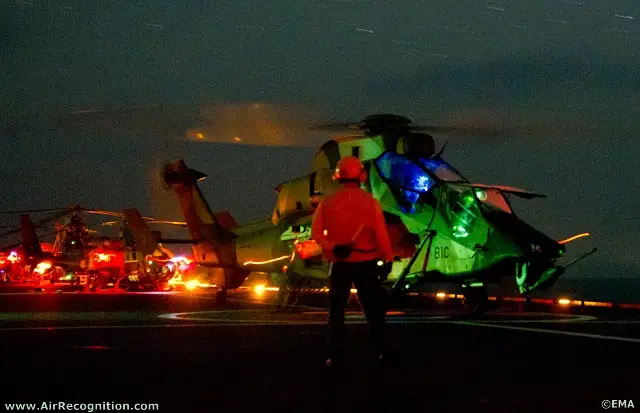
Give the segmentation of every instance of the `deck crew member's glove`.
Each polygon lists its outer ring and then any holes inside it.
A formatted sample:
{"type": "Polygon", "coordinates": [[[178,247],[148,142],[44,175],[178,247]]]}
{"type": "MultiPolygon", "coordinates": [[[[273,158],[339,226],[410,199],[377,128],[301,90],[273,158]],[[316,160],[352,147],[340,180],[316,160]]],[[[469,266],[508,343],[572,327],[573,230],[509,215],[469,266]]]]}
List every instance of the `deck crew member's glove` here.
{"type": "Polygon", "coordinates": [[[344,244],[340,245],[336,245],[334,246],[332,251],[336,258],[340,259],[338,260],[343,260],[349,257],[353,250],[352,246],[348,244],[344,244]]]}

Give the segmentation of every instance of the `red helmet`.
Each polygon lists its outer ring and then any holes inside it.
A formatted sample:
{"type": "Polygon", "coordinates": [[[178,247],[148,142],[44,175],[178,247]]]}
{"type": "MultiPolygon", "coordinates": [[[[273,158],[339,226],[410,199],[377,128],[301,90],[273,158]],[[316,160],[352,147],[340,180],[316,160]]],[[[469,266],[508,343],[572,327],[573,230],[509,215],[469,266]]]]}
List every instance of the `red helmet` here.
{"type": "Polygon", "coordinates": [[[338,163],[333,176],[333,179],[339,181],[358,181],[362,183],[366,180],[366,172],[362,163],[357,157],[352,156],[348,156],[341,159],[338,163]]]}

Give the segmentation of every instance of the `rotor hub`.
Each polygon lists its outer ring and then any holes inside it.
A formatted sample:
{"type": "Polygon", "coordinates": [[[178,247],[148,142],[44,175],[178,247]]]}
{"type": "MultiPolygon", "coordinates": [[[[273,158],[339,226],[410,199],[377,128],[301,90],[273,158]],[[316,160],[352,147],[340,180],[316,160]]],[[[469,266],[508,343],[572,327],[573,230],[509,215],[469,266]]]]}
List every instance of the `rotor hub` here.
{"type": "Polygon", "coordinates": [[[408,118],[403,116],[391,114],[378,114],[365,117],[361,123],[361,127],[366,133],[375,135],[393,132],[402,132],[409,131],[412,121],[408,118]]]}

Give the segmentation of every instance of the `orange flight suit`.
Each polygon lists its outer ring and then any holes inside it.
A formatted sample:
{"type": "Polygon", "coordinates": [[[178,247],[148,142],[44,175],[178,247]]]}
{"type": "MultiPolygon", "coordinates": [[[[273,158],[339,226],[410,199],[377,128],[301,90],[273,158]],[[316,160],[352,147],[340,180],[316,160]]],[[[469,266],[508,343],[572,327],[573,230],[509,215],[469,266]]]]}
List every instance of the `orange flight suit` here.
{"type": "Polygon", "coordinates": [[[335,193],[326,197],[317,207],[311,229],[311,237],[322,246],[325,259],[332,262],[329,280],[329,351],[327,365],[340,364],[343,355],[345,312],[350,293],[351,285],[355,284],[360,302],[365,312],[375,350],[382,359],[388,347],[386,341],[386,307],[379,277],[380,273],[379,259],[389,263],[393,261],[393,253],[382,210],[379,203],[371,194],[352,184],[344,186],[335,193]],[[351,254],[344,259],[338,259],[333,252],[335,246],[350,244],[352,248],[351,254]]]}
{"type": "Polygon", "coordinates": [[[311,237],[322,246],[325,259],[332,262],[337,261],[332,250],[335,245],[352,243],[354,252],[343,261],[348,262],[359,262],[380,259],[389,262],[393,261],[393,253],[382,210],[378,201],[369,193],[357,187],[344,186],[335,193],[326,197],[319,205],[315,213],[311,230],[311,237]]]}

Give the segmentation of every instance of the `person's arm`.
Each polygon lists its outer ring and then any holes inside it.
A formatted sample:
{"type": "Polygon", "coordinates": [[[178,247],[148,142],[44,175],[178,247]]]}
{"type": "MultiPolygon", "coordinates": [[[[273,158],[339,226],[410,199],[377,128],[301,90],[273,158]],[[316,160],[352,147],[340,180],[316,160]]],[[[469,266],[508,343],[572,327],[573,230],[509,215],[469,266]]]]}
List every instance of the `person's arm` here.
{"type": "Polygon", "coordinates": [[[394,257],[390,239],[384,217],[383,212],[378,201],[374,199],[374,230],[376,238],[376,241],[383,256],[382,258],[387,262],[392,262],[394,257]]]}
{"type": "Polygon", "coordinates": [[[311,232],[311,239],[315,240],[318,244],[322,247],[323,251],[331,251],[334,246],[326,234],[326,230],[323,218],[323,203],[321,202],[316,209],[312,223],[311,232]]]}

